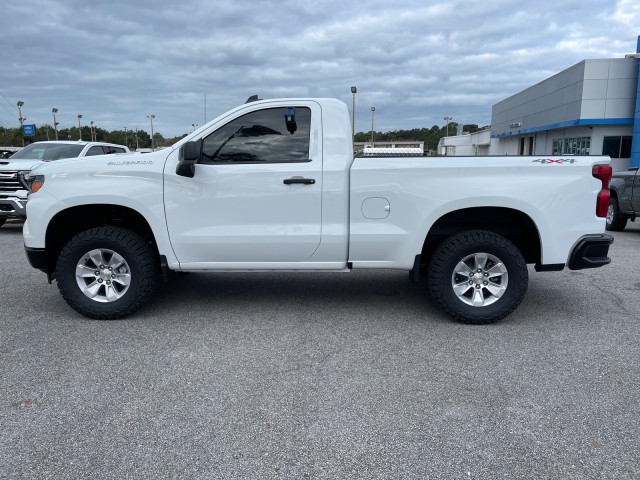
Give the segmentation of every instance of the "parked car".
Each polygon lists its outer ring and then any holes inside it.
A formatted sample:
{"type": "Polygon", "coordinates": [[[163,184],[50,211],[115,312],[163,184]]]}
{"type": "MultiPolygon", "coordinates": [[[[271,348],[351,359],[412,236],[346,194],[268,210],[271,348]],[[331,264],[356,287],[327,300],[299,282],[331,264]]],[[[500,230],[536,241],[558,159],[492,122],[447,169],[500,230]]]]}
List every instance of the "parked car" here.
{"type": "Polygon", "coordinates": [[[28,190],[25,177],[35,167],[45,162],[49,162],[68,158],[120,153],[128,153],[129,149],[125,146],[121,145],[99,142],[65,141],[43,141],[33,143],[21,149],[17,149],[10,158],[0,160],[0,227],[4,224],[8,218],[24,218],[26,214],[25,204],[26,205],[28,190]]]}
{"type": "Polygon", "coordinates": [[[610,186],[611,194],[610,202],[606,220],[606,229],[612,231],[621,231],[626,227],[628,220],[635,221],[636,217],[640,215],[640,170],[637,168],[632,168],[626,171],[618,172],[613,174],[610,186]]]}

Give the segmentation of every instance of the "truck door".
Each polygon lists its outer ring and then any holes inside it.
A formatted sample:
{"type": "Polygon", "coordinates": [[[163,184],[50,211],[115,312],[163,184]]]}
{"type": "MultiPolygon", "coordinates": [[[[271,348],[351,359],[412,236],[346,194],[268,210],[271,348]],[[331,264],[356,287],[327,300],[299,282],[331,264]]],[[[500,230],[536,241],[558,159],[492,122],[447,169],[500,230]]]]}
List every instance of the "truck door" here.
{"type": "Polygon", "coordinates": [[[305,100],[294,105],[273,103],[248,113],[237,112],[236,116],[214,130],[205,133],[201,139],[202,158],[196,166],[193,179],[176,175],[177,149],[170,157],[165,168],[165,210],[169,236],[175,253],[183,268],[205,263],[300,262],[309,259],[320,244],[321,234],[322,169],[321,116],[319,104],[305,100]]]}

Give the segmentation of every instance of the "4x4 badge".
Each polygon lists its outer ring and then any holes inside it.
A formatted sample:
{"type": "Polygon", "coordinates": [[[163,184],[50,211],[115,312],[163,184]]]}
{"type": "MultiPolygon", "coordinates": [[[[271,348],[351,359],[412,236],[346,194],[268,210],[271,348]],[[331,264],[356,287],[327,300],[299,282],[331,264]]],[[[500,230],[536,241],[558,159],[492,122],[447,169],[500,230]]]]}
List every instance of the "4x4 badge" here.
{"type": "Polygon", "coordinates": [[[570,159],[546,159],[542,158],[544,159],[537,159],[532,161],[533,163],[537,162],[543,164],[561,164],[568,163],[572,164],[577,162],[578,161],[572,158],[570,159]]]}

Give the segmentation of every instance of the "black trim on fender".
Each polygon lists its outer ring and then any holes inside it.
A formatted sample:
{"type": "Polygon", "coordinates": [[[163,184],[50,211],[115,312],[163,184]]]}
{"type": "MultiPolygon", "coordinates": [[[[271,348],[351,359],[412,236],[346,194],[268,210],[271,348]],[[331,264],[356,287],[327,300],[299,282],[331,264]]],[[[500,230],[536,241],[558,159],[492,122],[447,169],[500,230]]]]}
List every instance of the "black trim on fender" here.
{"type": "Polygon", "coordinates": [[[610,263],[611,259],[607,256],[609,247],[614,241],[613,236],[605,234],[594,236],[584,236],[576,243],[570,255],[568,265],[569,269],[576,270],[601,267],[610,263]]]}
{"type": "Polygon", "coordinates": [[[416,255],[415,259],[414,260],[414,264],[412,270],[409,271],[409,277],[411,282],[415,284],[419,283],[420,277],[420,267],[421,255],[416,255]]]}
{"type": "Polygon", "coordinates": [[[565,267],[565,266],[564,262],[560,264],[544,264],[546,265],[537,264],[535,265],[535,269],[538,273],[539,272],[562,271],[565,267]]]}
{"type": "Polygon", "coordinates": [[[45,273],[49,273],[46,262],[46,256],[44,248],[31,248],[25,246],[25,251],[29,262],[32,267],[40,270],[45,273]]]}
{"type": "Polygon", "coordinates": [[[175,277],[175,272],[171,271],[168,266],[168,261],[166,256],[164,255],[160,255],[160,265],[162,278],[165,283],[169,281],[171,279],[175,277]]]}

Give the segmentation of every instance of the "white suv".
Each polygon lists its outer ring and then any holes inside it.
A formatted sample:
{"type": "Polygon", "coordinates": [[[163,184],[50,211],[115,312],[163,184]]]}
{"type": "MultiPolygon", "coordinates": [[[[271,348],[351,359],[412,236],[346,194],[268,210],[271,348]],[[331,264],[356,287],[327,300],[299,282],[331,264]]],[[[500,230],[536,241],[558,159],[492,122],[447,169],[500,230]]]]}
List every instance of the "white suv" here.
{"type": "Polygon", "coordinates": [[[4,224],[7,218],[26,218],[26,205],[28,189],[26,175],[36,166],[44,162],[70,158],[109,154],[131,153],[126,146],[100,142],[66,141],[44,141],[33,143],[22,149],[7,159],[0,159],[0,227],[4,224]]]}

